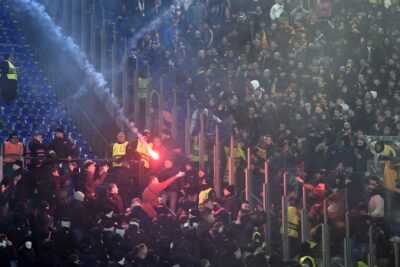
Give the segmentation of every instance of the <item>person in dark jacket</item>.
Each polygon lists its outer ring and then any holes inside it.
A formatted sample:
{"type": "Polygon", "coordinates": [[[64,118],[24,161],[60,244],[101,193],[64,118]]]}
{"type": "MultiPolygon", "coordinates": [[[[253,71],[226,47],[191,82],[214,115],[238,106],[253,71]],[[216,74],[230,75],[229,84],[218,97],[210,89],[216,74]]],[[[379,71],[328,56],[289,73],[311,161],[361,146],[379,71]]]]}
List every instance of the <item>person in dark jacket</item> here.
{"type": "Polygon", "coordinates": [[[109,196],[117,208],[117,209],[116,213],[121,214],[123,214],[123,202],[121,197],[118,193],[118,189],[119,191],[117,184],[113,183],[109,183],[108,186],[107,190],[109,191],[109,196]]]}
{"type": "Polygon", "coordinates": [[[86,197],[89,196],[94,196],[95,194],[96,188],[105,181],[109,169],[108,165],[103,165],[100,169],[98,174],[96,174],[96,169],[95,162],[91,160],[88,160],[84,162],[84,169],[77,178],[76,185],[76,190],[80,191],[84,193],[86,197]]]}
{"type": "Polygon", "coordinates": [[[36,254],[33,248],[32,247],[32,242],[28,240],[24,242],[24,245],[18,251],[18,267],[29,267],[36,266],[36,254]]]}
{"type": "Polygon", "coordinates": [[[38,132],[36,132],[31,140],[29,141],[28,146],[28,151],[26,152],[29,152],[32,158],[28,164],[28,169],[33,169],[41,166],[46,155],[47,150],[47,146],[46,145],[42,143],[43,139],[42,134],[38,132]]]}
{"type": "Polygon", "coordinates": [[[70,255],[75,252],[77,248],[78,242],[77,238],[73,231],[70,229],[71,225],[71,222],[69,218],[63,218],[61,221],[61,228],[55,232],[54,237],[54,239],[56,247],[56,255],[62,259],[67,260],[70,255]]]}
{"type": "Polygon", "coordinates": [[[59,170],[57,165],[52,165],[49,172],[44,178],[44,179],[39,182],[38,187],[38,197],[40,200],[44,200],[48,202],[53,209],[55,204],[56,205],[61,198],[61,192],[67,190],[67,181],[70,179],[71,173],[75,168],[71,163],[69,167],[71,172],[60,175],[59,170]]]}
{"type": "Polygon", "coordinates": [[[197,202],[198,195],[200,188],[200,181],[197,175],[196,171],[193,167],[191,162],[187,161],[185,164],[185,175],[182,180],[183,187],[183,191],[187,199],[194,202],[197,202]]]}
{"type": "Polygon", "coordinates": [[[71,160],[72,158],[73,157],[77,155],[77,152],[74,144],[72,138],[68,137],[70,138],[65,137],[64,129],[58,127],[55,131],[54,139],[50,142],[49,146],[49,150],[53,150],[56,154],[58,158],[59,159],[66,160],[71,160]]]}
{"type": "Polygon", "coordinates": [[[15,247],[5,234],[0,234],[0,266],[5,267],[12,267],[11,262],[17,260],[17,252],[15,247]]]}
{"type": "Polygon", "coordinates": [[[223,208],[229,212],[231,221],[232,220],[236,220],[239,209],[239,198],[237,194],[236,193],[236,189],[234,185],[228,185],[224,187],[223,194],[224,194],[223,199],[223,208]]]}
{"type": "MultiPolygon", "coordinates": [[[[181,180],[178,180],[173,182],[169,185],[161,192],[161,196],[164,207],[168,207],[172,212],[176,212],[176,205],[178,197],[178,193],[179,193],[182,187],[181,184],[182,184],[181,180]]],[[[168,178],[173,176],[176,172],[176,168],[174,167],[174,163],[172,159],[168,158],[164,161],[164,169],[161,170],[159,175],[158,178],[159,178],[161,182],[166,181],[168,178]]]]}

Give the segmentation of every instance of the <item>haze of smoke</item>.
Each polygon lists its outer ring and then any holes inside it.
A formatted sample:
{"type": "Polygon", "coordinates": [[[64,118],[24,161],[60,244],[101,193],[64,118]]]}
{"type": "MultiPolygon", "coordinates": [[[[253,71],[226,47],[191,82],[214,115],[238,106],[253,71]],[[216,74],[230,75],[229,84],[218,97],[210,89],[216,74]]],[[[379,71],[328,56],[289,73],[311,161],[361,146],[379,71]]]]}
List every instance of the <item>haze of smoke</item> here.
{"type": "MultiPolygon", "coordinates": [[[[116,96],[111,91],[109,87],[107,87],[107,83],[103,75],[95,70],[94,66],[92,65],[87,56],[74,41],[72,38],[63,34],[60,26],[56,25],[49,15],[46,11],[44,6],[36,1],[28,0],[17,0],[16,3],[21,10],[21,11],[28,12],[37,20],[36,23],[41,26],[42,30],[58,42],[59,49],[66,48],[72,54],[78,65],[82,70],[87,78],[85,83],[93,85],[94,91],[99,97],[105,101],[105,106],[110,108],[109,112],[116,114],[115,118],[118,122],[123,123],[129,122],[129,119],[124,115],[123,110],[116,96]]],[[[82,88],[80,88],[80,92],[76,95],[82,95],[82,88]]],[[[132,130],[133,123],[131,122],[128,124],[131,125],[130,129],[132,130]]]]}

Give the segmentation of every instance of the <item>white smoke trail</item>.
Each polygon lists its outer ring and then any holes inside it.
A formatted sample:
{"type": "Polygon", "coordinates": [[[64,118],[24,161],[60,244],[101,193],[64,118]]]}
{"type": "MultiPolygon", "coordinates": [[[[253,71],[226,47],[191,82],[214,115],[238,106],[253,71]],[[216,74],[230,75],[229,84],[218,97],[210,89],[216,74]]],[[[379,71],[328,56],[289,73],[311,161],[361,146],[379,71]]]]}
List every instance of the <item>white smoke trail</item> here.
{"type": "Polygon", "coordinates": [[[26,0],[16,0],[22,10],[22,11],[29,12],[37,21],[36,23],[42,27],[42,31],[46,32],[59,43],[59,47],[66,48],[71,54],[88,79],[88,83],[94,85],[94,91],[101,99],[105,99],[107,106],[111,107],[112,114],[116,114],[115,118],[121,122],[123,122],[127,119],[124,114],[121,106],[116,96],[111,91],[109,87],[107,87],[107,82],[102,74],[97,71],[87,56],[74,41],[71,37],[67,36],[62,33],[61,27],[57,25],[46,11],[44,6],[36,1],[26,0]]]}
{"type": "MultiPolygon", "coordinates": [[[[130,120],[126,117],[117,97],[113,94],[108,86],[103,74],[95,70],[95,68],[87,56],[74,41],[72,37],[64,35],[60,26],[57,25],[46,11],[45,7],[41,4],[33,0],[16,0],[22,10],[31,14],[33,18],[37,19],[37,23],[41,26],[43,31],[59,42],[60,47],[67,48],[71,53],[79,66],[85,74],[88,80],[83,83],[88,84],[94,84],[94,91],[100,99],[105,99],[105,106],[111,114],[116,114],[115,117],[117,124],[124,124],[137,135],[139,139],[145,143],[147,148],[147,144],[143,139],[139,131],[130,120]]],[[[129,49],[133,50],[136,49],[138,41],[147,33],[149,29],[156,29],[165,21],[173,17],[176,7],[184,5],[182,4],[182,0],[174,0],[172,5],[160,16],[152,21],[147,26],[140,29],[129,41],[129,49]]],[[[84,88],[81,87],[75,95],[81,95],[84,88]]]]}
{"type": "Polygon", "coordinates": [[[43,5],[33,0],[16,0],[15,4],[19,4],[18,7],[21,11],[28,12],[32,15],[32,18],[37,19],[36,23],[41,26],[43,32],[47,32],[49,37],[57,41],[61,52],[65,47],[67,51],[69,51],[76,61],[81,70],[82,70],[87,78],[84,84],[92,84],[94,91],[99,97],[105,101],[105,105],[110,113],[115,115],[116,122],[120,124],[126,124],[130,130],[136,129],[135,134],[139,133],[136,128],[132,128],[133,122],[130,122],[128,118],[124,114],[123,109],[120,104],[118,99],[110,90],[104,77],[100,72],[96,71],[94,66],[91,63],[88,57],[74,41],[71,37],[64,35],[60,26],[57,25],[46,11],[43,5]]]}

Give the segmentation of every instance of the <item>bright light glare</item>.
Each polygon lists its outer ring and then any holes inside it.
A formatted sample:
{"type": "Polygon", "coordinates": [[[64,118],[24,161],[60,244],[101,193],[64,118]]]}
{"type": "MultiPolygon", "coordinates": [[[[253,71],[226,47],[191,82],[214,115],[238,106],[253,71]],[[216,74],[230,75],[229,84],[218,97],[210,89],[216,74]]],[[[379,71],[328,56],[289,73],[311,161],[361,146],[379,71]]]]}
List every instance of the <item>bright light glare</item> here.
{"type": "Polygon", "coordinates": [[[149,149],[149,153],[152,158],[156,160],[160,159],[159,158],[159,157],[158,153],[154,151],[151,149],[149,149]]]}

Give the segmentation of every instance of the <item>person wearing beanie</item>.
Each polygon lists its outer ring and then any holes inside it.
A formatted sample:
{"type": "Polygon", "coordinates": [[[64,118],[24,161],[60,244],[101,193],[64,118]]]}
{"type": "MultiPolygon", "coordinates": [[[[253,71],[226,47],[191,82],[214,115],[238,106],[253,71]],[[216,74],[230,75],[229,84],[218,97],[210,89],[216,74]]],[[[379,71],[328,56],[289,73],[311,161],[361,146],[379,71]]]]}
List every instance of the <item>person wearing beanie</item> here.
{"type": "Polygon", "coordinates": [[[78,155],[78,152],[74,144],[74,140],[70,137],[65,137],[65,133],[63,128],[57,128],[55,131],[54,135],[54,139],[50,142],[48,148],[56,153],[58,159],[63,160],[67,160],[69,161],[74,157],[78,155]]]}
{"type": "Polygon", "coordinates": [[[189,159],[185,163],[185,175],[182,180],[183,182],[183,189],[182,189],[187,199],[194,202],[197,202],[198,194],[200,190],[200,181],[197,175],[197,173],[189,159]]]}
{"type": "Polygon", "coordinates": [[[85,196],[82,192],[78,191],[76,191],[74,195],[74,200],[76,200],[80,202],[83,202],[85,197],[85,196]]]}

